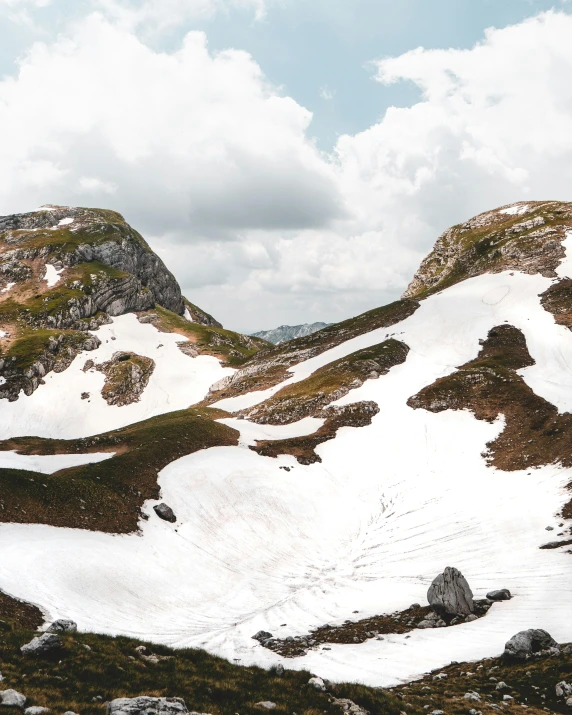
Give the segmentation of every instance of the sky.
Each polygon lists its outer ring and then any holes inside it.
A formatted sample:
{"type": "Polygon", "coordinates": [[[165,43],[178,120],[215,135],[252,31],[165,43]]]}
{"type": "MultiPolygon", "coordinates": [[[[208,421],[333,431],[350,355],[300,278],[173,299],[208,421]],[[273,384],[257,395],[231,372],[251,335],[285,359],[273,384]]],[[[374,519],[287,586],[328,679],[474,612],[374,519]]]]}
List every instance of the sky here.
{"type": "Polygon", "coordinates": [[[519,200],[572,199],[572,2],[535,0],[277,0],[0,0],[0,214],[30,211],[44,204],[96,206],[117,210],[141,232],[178,278],[187,297],[233,329],[246,332],[305,322],[340,320],[397,299],[442,231],[482,211],[519,200]]]}

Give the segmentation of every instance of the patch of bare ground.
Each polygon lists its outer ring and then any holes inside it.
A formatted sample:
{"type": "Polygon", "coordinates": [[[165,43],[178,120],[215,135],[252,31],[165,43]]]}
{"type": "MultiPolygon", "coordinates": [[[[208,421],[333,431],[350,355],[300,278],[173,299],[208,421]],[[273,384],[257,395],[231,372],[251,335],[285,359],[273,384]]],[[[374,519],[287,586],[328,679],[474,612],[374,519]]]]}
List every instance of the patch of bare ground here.
{"type": "Polygon", "coordinates": [[[325,422],[319,430],[308,436],[277,440],[259,440],[250,448],[262,456],[273,457],[288,454],[294,456],[300,464],[307,465],[322,461],[320,457],[315,451],[318,445],[334,438],[341,427],[362,427],[370,424],[374,416],[379,412],[379,408],[375,402],[369,401],[364,401],[347,405],[326,407],[315,416],[327,418],[325,422]]]}
{"type": "MultiPolygon", "coordinates": [[[[483,455],[489,464],[505,471],[524,470],[545,465],[561,463],[564,467],[572,467],[572,417],[570,413],[559,414],[556,407],[533,392],[515,370],[534,364],[528,352],[525,339],[521,331],[510,325],[502,325],[491,329],[476,359],[460,367],[453,373],[434,382],[409,399],[408,405],[416,409],[421,408],[434,412],[468,409],[479,419],[492,422],[502,413],[507,424],[501,434],[487,445],[487,452],[483,455]]],[[[572,517],[572,502],[564,507],[562,516],[572,517]]]]}
{"type": "Polygon", "coordinates": [[[218,410],[205,408],[182,410],[161,415],[127,427],[91,437],[72,440],[53,440],[34,437],[10,439],[0,442],[0,450],[14,450],[23,454],[61,454],[115,451],[114,456],[105,461],[61,470],[50,475],[17,469],[0,469],[0,522],[45,524],[113,533],[131,533],[137,530],[143,504],[146,500],[159,498],[158,472],[174,460],[202,449],[218,446],[234,446],[238,444],[238,432],[215,420],[228,414],[218,410]]]}
{"type": "Polygon", "coordinates": [[[560,654],[535,656],[524,662],[510,662],[500,658],[490,658],[477,662],[455,663],[426,675],[419,680],[387,690],[401,701],[402,711],[415,714],[428,713],[439,710],[449,715],[459,715],[474,711],[486,715],[497,713],[520,713],[525,712],[529,715],[544,715],[548,712],[557,713],[570,713],[570,708],[566,706],[566,698],[556,693],[556,685],[564,680],[570,683],[572,668],[572,647],[561,649],[560,654]]]}
{"type": "MultiPolygon", "coordinates": [[[[437,616],[431,607],[414,604],[409,608],[403,611],[385,615],[380,615],[356,621],[347,620],[342,625],[334,626],[326,624],[313,630],[306,636],[281,638],[273,636],[261,642],[265,647],[285,657],[293,658],[305,655],[309,649],[318,649],[329,644],[351,644],[362,643],[372,639],[383,640],[383,635],[394,634],[406,634],[417,628],[425,619],[437,616]]],[[[474,615],[478,618],[485,616],[493,602],[483,599],[474,601],[475,611],[474,615]]],[[[453,627],[463,620],[459,618],[446,614],[439,617],[440,627],[453,627]]]]}
{"type": "Polygon", "coordinates": [[[38,628],[44,621],[43,615],[39,608],[26,602],[12,597],[0,590],[0,631],[9,630],[13,628],[32,629],[38,628]]]}
{"type": "Polygon", "coordinates": [[[328,404],[339,399],[360,386],[368,379],[376,379],[388,373],[391,367],[405,362],[410,347],[393,338],[376,345],[360,350],[320,368],[307,378],[283,388],[266,401],[248,410],[243,410],[240,414],[248,420],[263,424],[288,424],[310,416],[315,416],[328,404]]]}
{"type": "Polygon", "coordinates": [[[316,333],[263,349],[244,363],[234,375],[214,385],[204,404],[211,404],[220,400],[254,391],[263,390],[276,385],[285,380],[289,375],[288,369],[292,366],[316,356],[348,340],[376,329],[389,327],[404,320],[415,312],[420,304],[415,300],[400,300],[383,307],[372,310],[342,322],[328,326],[316,333]]]}

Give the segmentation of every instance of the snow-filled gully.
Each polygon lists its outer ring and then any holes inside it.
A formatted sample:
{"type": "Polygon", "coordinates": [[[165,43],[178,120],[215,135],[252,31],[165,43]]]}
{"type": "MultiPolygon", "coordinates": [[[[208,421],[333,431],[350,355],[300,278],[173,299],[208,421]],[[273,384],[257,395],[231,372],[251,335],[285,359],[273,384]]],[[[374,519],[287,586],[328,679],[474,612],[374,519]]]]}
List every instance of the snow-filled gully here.
{"type": "MultiPolygon", "coordinates": [[[[364,399],[376,401],[381,409],[368,428],[342,428],[335,439],[317,447],[323,463],[301,467],[290,457],[263,458],[246,447],[256,438],[280,438],[314,431],[313,420],[279,429],[232,419],[224,420],[241,431],[241,446],[207,449],[173,462],[160,473],[161,499],[171,505],[179,520],[173,526],[154,517],[150,503],[139,535],[119,536],[38,525],[0,524],[0,588],[42,606],[51,617],[72,617],[83,630],[128,634],[178,646],[199,646],[244,664],[270,665],[282,659],[250,638],[261,627],[281,637],[303,633],[323,623],[340,624],[357,610],[359,619],[425,602],[428,583],[449,564],[462,570],[478,598],[492,588],[508,587],[515,598],[495,605],[484,619],[446,629],[420,630],[354,645],[333,645],[284,662],[286,667],[305,668],[333,680],[355,680],[375,686],[395,684],[452,661],[498,655],[507,639],[522,628],[542,627],[560,642],[572,641],[572,558],[562,550],[540,551],[537,546],[551,539],[544,527],[557,524],[556,514],[566,499],[570,472],[555,465],[523,472],[501,472],[486,466],[480,454],[504,426],[477,421],[468,411],[433,413],[406,407],[408,397],[475,356],[489,329],[505,321],[523,330],[535,365],[520,372],[530,387],[564,411],[572,408],[572,334],[541,307],[538,296],[551,284],[547,278],[507,272],[470,279],[424,301],[416,313],[397,325],[360,336],[293,368],[294,380],[302,379],[321,365],[394,335],[412,348],[405,363],[343,397],[340,404],[364,399]]],[[[32,413],[22,398],[16,403],[29,423],[32,413]]],[[[117,349],[125,349],[116,320],[117,349]]]]}

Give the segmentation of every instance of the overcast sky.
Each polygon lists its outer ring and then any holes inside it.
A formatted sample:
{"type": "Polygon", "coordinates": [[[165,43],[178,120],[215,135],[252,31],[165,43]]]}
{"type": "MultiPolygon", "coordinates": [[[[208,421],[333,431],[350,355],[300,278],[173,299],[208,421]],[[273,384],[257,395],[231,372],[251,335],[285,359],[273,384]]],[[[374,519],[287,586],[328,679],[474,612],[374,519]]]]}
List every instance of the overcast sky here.
{"type": "Polygon", "coordinates": [[[0,214],[31,210],[45,203],[112,207],[140,230],[177,276],[188,298],[213,314],[228,327],[245,332],[318,320],[333,322],[393,300],[403,291],[421,260],[444,229],[483,210],[523,199],[572,199],[572,3],[540,0],[31,0],[0,0],[0,168],[0,214]]]}

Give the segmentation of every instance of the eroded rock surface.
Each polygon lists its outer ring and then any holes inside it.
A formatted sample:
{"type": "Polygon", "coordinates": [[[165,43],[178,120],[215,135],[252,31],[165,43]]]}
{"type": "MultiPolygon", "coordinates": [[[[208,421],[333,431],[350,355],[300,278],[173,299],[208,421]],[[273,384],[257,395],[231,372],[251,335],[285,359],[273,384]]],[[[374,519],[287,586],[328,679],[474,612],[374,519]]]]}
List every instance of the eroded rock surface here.
{"type": "Polygon", "coordinates": [[[108,404],[122,406],[137,402],[147,385],[155,367],[155,362],[150,358],[130,352],[123,352],[119,351],[113,354],[112,359],[102,364],[94,365],[96,369],[105,374],[106,378],[102,391],[102,395],[108,404]]]}

